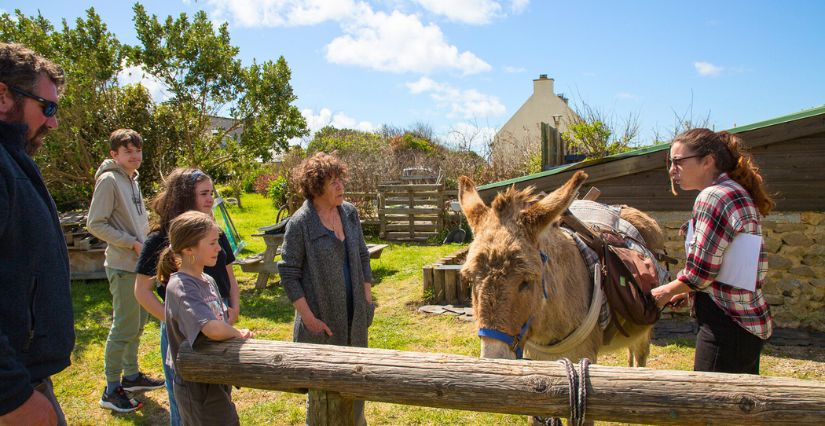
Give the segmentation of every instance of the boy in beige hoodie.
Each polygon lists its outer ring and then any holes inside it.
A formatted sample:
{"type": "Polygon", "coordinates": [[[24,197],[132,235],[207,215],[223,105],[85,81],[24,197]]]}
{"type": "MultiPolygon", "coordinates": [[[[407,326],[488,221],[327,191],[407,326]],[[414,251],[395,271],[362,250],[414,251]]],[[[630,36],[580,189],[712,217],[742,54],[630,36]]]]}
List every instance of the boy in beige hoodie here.
{"type": "Polygon", "coordinates": [[[137,181],[138,175],[137,171],[142,161],[142,137],[132,129],[118,129],[111,134],[109,138],[111,159],[105,159],[96,172],[96,184],[87,219],[87,228],[96,237],[107,242],[104,264],[113,300],[113,320],[106,344],[104,366],[107,384],[99,403],[101,407],[123,413],[137,410],[143,405],[125,392],[162,388],[165,382],[150,378],[139,371],[137,359],[139,340],[149,315],[134,298],[135,266],[148,232],[148,214],[137,181]]]}

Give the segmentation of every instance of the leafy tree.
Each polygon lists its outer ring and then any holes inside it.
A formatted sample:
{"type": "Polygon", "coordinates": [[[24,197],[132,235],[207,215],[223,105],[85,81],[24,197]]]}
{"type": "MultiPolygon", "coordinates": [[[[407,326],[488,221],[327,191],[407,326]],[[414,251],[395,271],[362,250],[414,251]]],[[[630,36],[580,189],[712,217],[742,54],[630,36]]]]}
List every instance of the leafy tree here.
{"type": "Polygon", "coordinates": [[[16,9],[14,17],[8,14],[0,15],[0,36],[5,40],[22,43],[62,66],[67,81],[60,100],[59,127],[46,138],[44,147],[36,158],[43,172],[44,177],[59,204],[63,207],[82,207],[90,197],[94,182],[94,173],[102,157],[107,155],[106,140],[118,121],[116,111],[126,112],[132,104],[118,105],[120,98],[114,78],[120,69],[123,55],[121,45],[91,7],[84,18],[78,18],[73,28],[63,19],[61,32],[55,31],[50,22],[40,15],[29,18],[16,9]]]}
{"type": "Polygon", "coordinates": [[[133,6],[135,27],[140,44],[127,48],[129,63],[140,67],[163,83],[171,96],[167,103],[171,105],[174,119],[184,127],[180,143],[185,164],[209,169],[216,160],[215,151],[220,149],[223,135],[213,135],[207,132],[210,124],[210,116],[216,115],[224,105],[233,100],[241,89],[241,63],[236,57],[239,49],[231,45],[227,23],[220,26],[216,32],[204,11],[197,12],[191,21],[186,14],[181,14],[176,20],[169,16],[161,22],[156,15],[149,15],[140,3],[133,6]]]}
{"type": "Polygon", "coordinates": [[[255,62],[244,71],[244,91],[232,113],[243,127],[240,142],[250,154],[265,161],[271,161],[273,152],[283,152],[287,150],[290,139],[306,136],[309,132],[304,118],[299,111],[292,103],[297,99],[290,84],[291,71],[282,55],[276,62],[267,61],[259,65],[255,62]]]}
{"type": "Polygon", "coordinates": [[[231,45],[228,24],[224,23],[216,29],[204,11],[196,12],[191,19],[184,13],[173,19],[170,15],[162,22],[154,15],[149,15],[140,3],[133,7],[135,26],[141,45],[129,48],[129,60],[160,80],[168,89],[171,98],[166,102],[173,106],[177,122],[181,124],[181,162],[188,165],[196,165],[217,176],[230,172],[248,175],[250,168],[235,163],[247,163],[256,159],[269,160],[273,153],[284,149],[291,138],[300,137],[307,133],[305,121],[293,103],[296,99],[289,82],[292,73],[283,57],[274,62],[269,61],[244,68],[238,58],[239,49],[231,45]],[[209,133],[210,119],[229,105],[234,124],[226,128],[209,133]],[[228,136],[240,128],[244,132],[237,141],[228,136]]]}
{"type": "Polygon", "coordinates": [[[59,128],[46,137],[46,146],[36,158],[61,209],[83,207],[88,203],[94,184],[94,173],[101,160],[108,155],[107,136],[116,128],[130,127],[141,133],[145,140],[141,182],[145,195],[151,194],[163,175],[177,165],[198,166],[219,179],[225,179],[242,186],[257,169],[257,160],[269,160],[274,153],[284,149],[290,139],[307,135],[306,123],[293,103],[296,98],[290,84],[291,72],[283,57],[244,68],[238,58],[238,48],[231,45],[227,24],[215,28],[204,12],[197,12],[191,19],[184,14],[162,20],[148,14],[142,5],[136,3],[134,21],[140,43],[136,46],[123,46],[92,8],[71,27],[65,19],[59,32],[41,14],[30,18],[18,11],[0,14],[0,39],[24,44],[63,67],[68,81],[60,99],[59,128]],[[166,86],[171,98],[157,104],[142,85],[120,86],[116,77],[126,64],[139,66],[166,86]],[[227,107],[234,119],[228,128],[210,132],[211,118],[227,107]],[[242,130],[241,136],[232,136],[242,130]]]}
{"type": "Polygon", "coordinates": [[[577,110],[575,116],[562,136],[565,145],[576,150],[590,158],[601,158],[614,154],[631,150],[631,145],[638,134],[638,116],[631,115],[624,120],[619,127],[613,118],[600,110],[583,103],[577,110]]]}

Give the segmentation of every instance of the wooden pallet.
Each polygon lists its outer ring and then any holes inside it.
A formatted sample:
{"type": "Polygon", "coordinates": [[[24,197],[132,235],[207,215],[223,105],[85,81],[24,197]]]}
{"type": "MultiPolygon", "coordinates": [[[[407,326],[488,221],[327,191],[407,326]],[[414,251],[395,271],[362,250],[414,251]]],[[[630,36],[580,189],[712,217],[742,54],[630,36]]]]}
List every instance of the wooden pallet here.
{"type": "Polygon", "coordinates": [[[83,280],[106,279],[104,264],[106,243],[91,235],[86,228],[87,211],[74,211],[60,214],[59,219],[65,242],[68,248],[71,280],[83,280]]]}

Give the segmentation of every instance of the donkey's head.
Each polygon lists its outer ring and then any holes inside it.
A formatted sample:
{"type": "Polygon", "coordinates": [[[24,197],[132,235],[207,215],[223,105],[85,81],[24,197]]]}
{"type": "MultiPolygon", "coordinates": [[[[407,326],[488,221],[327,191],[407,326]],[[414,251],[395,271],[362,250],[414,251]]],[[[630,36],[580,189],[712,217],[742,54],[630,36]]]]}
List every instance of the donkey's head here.
{"type": "Polygon", "coordinates": [[[520,191],[512,187],[502,194],[497,195],[490,207],[486,206],[475,189],[475,184],[467,177],[460,177],[459,200],[464,213],[474,234],[474,240],[470,246],[460,277],[472,287],[473,308],[481,341],[481,356],[487,358],[504,358],[513,359],[523,346],[531,319],[540,306],[545,289],[543,280],[544,266],[543,254],[539,249],[539,239],[546,229],[570,206],[587,175],[580,170],[567,183],[550,194],[540,199],[533,194],[533,187],[520,191]]]}

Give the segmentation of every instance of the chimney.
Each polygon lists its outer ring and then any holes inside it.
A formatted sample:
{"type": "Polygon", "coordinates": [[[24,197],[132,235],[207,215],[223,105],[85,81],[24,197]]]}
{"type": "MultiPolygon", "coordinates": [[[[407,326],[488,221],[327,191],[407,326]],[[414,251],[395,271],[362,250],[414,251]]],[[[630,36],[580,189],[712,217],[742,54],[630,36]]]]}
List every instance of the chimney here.
{"type": "Polygon", "coordinates": [[[543,97],[549,97],[554,96],[554,79],[547,77],[547,74],[540,74],[538,79],[533,80],[534,94],[543,97]]]}

